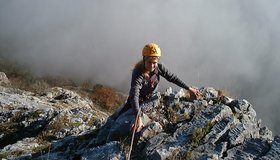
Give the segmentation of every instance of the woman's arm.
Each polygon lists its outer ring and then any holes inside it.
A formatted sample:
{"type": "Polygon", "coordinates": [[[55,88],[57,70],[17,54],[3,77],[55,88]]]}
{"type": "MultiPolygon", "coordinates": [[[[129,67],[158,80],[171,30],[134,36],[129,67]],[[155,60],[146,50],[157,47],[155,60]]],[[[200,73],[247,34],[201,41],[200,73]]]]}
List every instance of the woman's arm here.
{"type": "Polygon", "coordinates": [[[139,104],[140,89],[142,88],[143,76],[140,71],[139,71],[135,69],[134,69],[132,74],[131,85],[130,91],[129,94],[129,101],[135,113],[136,115],[140,109],[139,104]]]}
{"type": "Polygon", "coordinates": [[[189,90],[189,86],[188,86],[179,78],[178,77],[178,76],[173,73],[172,73],[163,65],[159,63],[158,65],[159,69],[160,75],[166,79],[166,80],[175,84],[179,86],[180,87],[185,88],[183,89],[189,90]]]}
{"type": "Polygon", "coordinates": [[[201,94],[198,89],[192,88],[188,86],[179,78],[174,74],[169,71],[166,67],[161,64],[158,64],[160,75],[164,77],[164,78],[170,82],[171,82],[185,89],[190,93],[191,97],[195,97],[193,98],[197,99],[201,97],[201,94]]]}

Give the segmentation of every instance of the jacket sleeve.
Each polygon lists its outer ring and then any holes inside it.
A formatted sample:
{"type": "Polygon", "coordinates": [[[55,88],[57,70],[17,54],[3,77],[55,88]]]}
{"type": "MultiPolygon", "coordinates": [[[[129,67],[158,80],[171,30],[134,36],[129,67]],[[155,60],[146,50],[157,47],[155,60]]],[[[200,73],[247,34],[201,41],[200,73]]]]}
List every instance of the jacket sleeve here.
{"type": "Polygon", "coordinates": [[[131,85],[130,91],[129,94],[129,102],[135,113],[136,114],[137,114],[139,110],[140,112],[139,102],[140,90],[142,87],[143,78],[144,78],[140,71],[139,71],[135,69],[134,69],[132,74],[131,85]]]}
{"type": "Polygon", "coordinates": [[[160,64],[158,64],[158,67],[160,75],[166,79],[166,80],[175,84],[180,87],[185,88],[183,89],[189,90],[189,86],[188,86],[179,78],[174,74],[169,71],[164,65],[160,64]]]}

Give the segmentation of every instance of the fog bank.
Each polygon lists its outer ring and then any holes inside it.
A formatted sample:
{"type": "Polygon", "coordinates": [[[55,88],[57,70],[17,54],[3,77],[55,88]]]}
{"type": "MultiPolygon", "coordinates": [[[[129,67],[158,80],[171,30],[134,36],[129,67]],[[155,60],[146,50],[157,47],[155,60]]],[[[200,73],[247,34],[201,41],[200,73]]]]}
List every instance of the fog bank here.
{"type": "MultiPolygon", "coordinates": [[[[141,59],[141,50],[146,43],[155,42],[159,44],[162,50],[162,62],[188,84],[199,87],[204,86],[211,86],[228,90],[237,98],[243,98],[249,100],[253,105],[259,117],[276,134],[280,134],[280,129],[277,125],[280,121],[279,114],[280,82],[279,65],[280,59],[278,43],[280,39],[280,1],[274,0],[265,0],[245,1],[241,0],[231,1],[182,0],[170,1],[162,0],[133,2],[126,0],[113,1],[67,0],[56,1],[54,0],[44,1],[28,0],[30,1],[2,0],[0,4],[0,56],[12,59],[30,68],[38,74],[46,74],[61,75],[76,79],[90,79],[97,83],[109,85],[125,92],[129,90],[131,71],[135,63],[141,59]]],[[[163,90],[168,86],[175,86],[164,81],[159,89],[163,90]]]]}

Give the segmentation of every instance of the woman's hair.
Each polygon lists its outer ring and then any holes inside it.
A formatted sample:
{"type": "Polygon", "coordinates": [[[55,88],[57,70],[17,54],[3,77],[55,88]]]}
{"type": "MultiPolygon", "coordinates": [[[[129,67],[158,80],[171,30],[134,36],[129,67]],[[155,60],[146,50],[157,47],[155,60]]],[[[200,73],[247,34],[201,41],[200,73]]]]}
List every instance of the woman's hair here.
{"type": "Polygon", "coordinates": [[[135,69],[136,69],[142,72],[143,73],[148,72],[145,68],[145,63],[144,65],[145,61],[144,63],[145,59],[144,57],[142,60],[141,60],[137,63],[136,64],[134,68],[135,69]]]}

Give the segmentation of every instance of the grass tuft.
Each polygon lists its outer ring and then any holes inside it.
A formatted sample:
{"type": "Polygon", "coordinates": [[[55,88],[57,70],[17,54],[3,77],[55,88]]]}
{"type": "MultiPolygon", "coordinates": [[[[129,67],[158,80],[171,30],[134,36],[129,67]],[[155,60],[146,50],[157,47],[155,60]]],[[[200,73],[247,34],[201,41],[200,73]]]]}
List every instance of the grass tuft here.
{"type": "Polygon", "coordinates": [[[96,85],[93,87],[93,91],[91,95],[91,98],[93,102],[98,104],[103,108],[109,111],[115,111],[119,106],[123,104],[126,98],[118,93],[115,89],[101,85],[96,85]]]}

